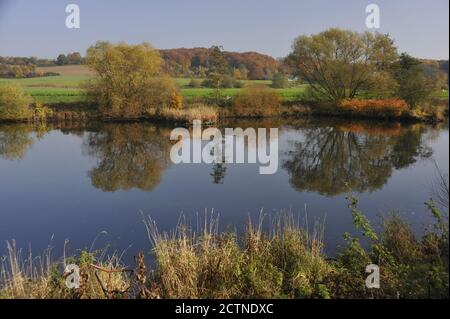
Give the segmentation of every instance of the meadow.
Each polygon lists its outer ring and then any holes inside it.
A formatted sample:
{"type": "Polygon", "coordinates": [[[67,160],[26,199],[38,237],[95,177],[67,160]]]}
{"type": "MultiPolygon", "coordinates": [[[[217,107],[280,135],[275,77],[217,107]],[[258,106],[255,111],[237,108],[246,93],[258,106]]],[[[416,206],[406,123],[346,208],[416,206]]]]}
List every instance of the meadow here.
{"type": "MultiPolygon", "coordinates": [[[[71,103],[77,103],[83,101],[86,97],[83,87],[86,82],[93,78],[92,72],[84,66],[65,66],[61,67],[54,67],[38,68],[39,71],[60,73],[60,76],[54,76],[20,79],[0,79],[0,82],[12,82],[21,86],[25,91],[31,95],[35,102],[40,102],[46,104],[71,103]]],[[[186,101],[191,102],[213,95],[215,89],[205,88],[193,88],[189,87],[190,78],[177,78],[175,79],[181,90],[182,95],[186,101]]],[[[305,84],[289,88],[276,90],[283,99],[288,101],[297,99],[302,96],[306,88],[305,84]]],[[[256,85],[271,86],[271,80],[247,80],[242,82],[246,85],[256,85]]],[[[233,97],[242,89],[236,88],[221,90],[221,95],[233,97]]]]}
{"type": "MultiPolygon", "coordinates": [[[[54,76],[20,79],[0,79],[0,83],[5,82],[13,82],[23,87],[24,91],[30,94],[35,102],[53,105],[61,103],[66,104],[83,102],[86,98],[86,96],[83,85],[94,76],[85,74],[78,74],[74,75],[62,73],[58,76],[54,76]]],[[[181,90],[182,95],[187,102],[194,102],[208,97],[214,95],[214,89],[208,88],[193,88],[189,87],[190,78],[177,78],[175,79],[181,90]]],[[[295,101],[301,99],[304,95],[307,85],[300,85],[282,89],[274,89],[285,101],[295,101]]],[[[270,87],[272,81],[264,80],[247,80],[242,82],[246,85],[260,85],[270,87]]],[[[221,94],[226,97],[233,97],[243,89],[237,88],[221,89],[221,94]]],[[[449,95],[447,90],[434,92],[434,97],[441,99],[448,99],[449,95]]],[[[56,67],[60,70],[66,67],[56,67]]]]}

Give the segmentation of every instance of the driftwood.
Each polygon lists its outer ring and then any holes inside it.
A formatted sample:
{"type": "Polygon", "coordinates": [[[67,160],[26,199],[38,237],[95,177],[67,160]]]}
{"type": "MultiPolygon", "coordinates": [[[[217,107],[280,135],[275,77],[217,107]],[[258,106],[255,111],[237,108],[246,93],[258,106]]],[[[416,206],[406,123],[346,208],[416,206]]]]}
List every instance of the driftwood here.
{"type": "Polygon", "coordinates": [[[131,289],[132,285],[130,284],[125,288],[121,290],[112,288],[112,274],[117,273],[126,273],[133,274],[135,270],[129,269],[109,269],[93,264],[89,265],[94,269],[94,273],[96,278],[100,285],[105,296],[109,299],[113,298],[119,295],[123,296],[125,294],[131,289]],[[109,276],[106,285],[102,280],[99,275],[99,271],[105,273],[109,276]]]}
{"type": "Polygon", "coordinates": [[[137,294],[138,298],[145,299],[159,299],[160,295],[157,289],[152,290],[147,287],[148,272],[145,263],[145,256],[143,252],[140,252],[135,258],[136,266],[135,270],[126,268],[120,269],[110,269],[100,266],[92,264],[89,265],[94,271],[97,280],[106,298],[111,299],[119,296],[123,298],[125,294],[129,293],[135,282],[138,291],[137,294]],[[125,289],[114,289],[112,286],[112,275],[119,273],[127,273],[130,277],[130,283],[125,289]],[[107,273],[107,281],[106,283],[101,279],[100,273],[107,273]]]}

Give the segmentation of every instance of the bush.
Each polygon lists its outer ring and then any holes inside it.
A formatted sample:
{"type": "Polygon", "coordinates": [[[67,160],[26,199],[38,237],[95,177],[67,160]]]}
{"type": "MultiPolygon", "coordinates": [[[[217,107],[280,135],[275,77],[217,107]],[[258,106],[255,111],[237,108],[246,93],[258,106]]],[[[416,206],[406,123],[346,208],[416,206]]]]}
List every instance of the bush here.
{"type": "Polygon", "coordinates": [[[230,76],[227,75],[223,77],[222,88],[233,88],[235,86],[235,82],[236,82],[234,78],[230,76]]]}
{"type": "Polygon", "coordinates": [[[281,73],[276,73],[272,81],[272,88],[286,88],[289,86],[289,82],[287,76],[281,73]]]}
{"type": "Polygon", "coordinates": [[[202,84],[201,80],[197,79],[191,79],[191,81],[189,83],[189,87],[194,88],[199,88],[203,85],[202,84]]]}
{"type": "Polygon", "coordinates": [[[413,110],[411,111],[411,115],[418,118],[426,118],[433,121],[445,121],[446,116],[448,113],[448,102],[446,103],[430,101],[431,102],[424,102],[419,105],[413,110]]]}
{"type": "MultiPolygon", "coordinates": [[[[234,87],[236,82],[234,78],[230,76],[226,75],[225,75],[221,77],[220,86],[220,88],[232,88],[234,87]]],[[[202,82],[202,86],[209,88],[217,88],[217,83],[210,79],[207,79],[202,82]]]]}
{"type": "Polygon", "coordinates": [[[60,73],[52,72],[46,72],[41,75],[45,77],[54,76],[58,76],[62,75],[60,73]]]}
{"type": "Polygon", "coordinates": [[[44,121],[54,116],[54,111],[41,103],[36,103],[34,106],[33,111],[32,109],[33,114],[32,116],[34,121],[44,121]]]}
{"type": "Polygon", "coordinates": [[[390,118],[403,116],[402,115],[409,110],[407,103],[403,100],[392,99],[382,100],[366,99],[368,100],[352,99],[347,99],[339,102],[339,110],[350,113],[352,115],[364,116],[377,117],[386,117],[390,118]]]}
{"type": "Polygon", "coordinates": [[[369,243],[367,248],[363,247],[359,238],[346,234],[347,246],[337,257],[335,262],[336,272],[329,280],[328,287],[335,298],[349,297],[356,298],[439,298],[437,299],[448,298],[449,269],[448,246],[448,213],[442,214],[431,201],[427,205],[435,219],[435,224],[426,231],[422,239],[416,237],[410,225],[396,215],[389,216],[383,221],[381,233],[376,234],[365,216],[357,209],[358,201],[350,196],[352,202],[350,206],[353,212],[353,221],[356,227],[369,243]],[[376,263],[382,270],[380,274],[381,289],[368,291],[365,286],[367,275],[364,271],[366,265],[376,263]]]}
{"type": "Polygon", "coordinates": [[[237,88],[245,88],[246,86],[245,82],[241,81],[237,81],[234,83],[234,87],[237,88]]]}
{"type": "Polygon", "coordinates": [[[18,86],[9,84],[0,84],[0,120],[23,120],[28,119],[31,115],[31,111],[29,107],[31,101],[31,97],[23,92],[18,86]]]}
{"type": "Polygon", "coordinates": [[[181,103],[176,85],[172,79],[161,74],[162,59],[157,51],[148,44],[132,46],[125,44],[114,45],[106,42],[100,42],[87,50],[87,63],[98,75],[97,79],[91,83],[90,88],[91,95],[98,104],[100,110],[104,116],[114,118],[141,118],[149,108],[180,107],[181,103]]]}
{"type": "Polygon", "coordinates": [[[242,117],[257,117],[272,116],[278,113],[281,102],[281,98],[275,91],[263,86],[250,86],[243,89],[242,92],[238,93],[232,104],[231,111],[231,115],[242,117]]]}

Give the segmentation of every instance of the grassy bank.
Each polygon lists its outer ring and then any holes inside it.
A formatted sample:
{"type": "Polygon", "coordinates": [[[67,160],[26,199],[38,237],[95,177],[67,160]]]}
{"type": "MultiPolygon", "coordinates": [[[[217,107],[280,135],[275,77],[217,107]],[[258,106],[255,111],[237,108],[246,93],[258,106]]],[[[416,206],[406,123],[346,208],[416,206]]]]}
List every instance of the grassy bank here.
{"type": "MultiPolygon", "coordinates": [[[[340,250],[334,259],[330,259],[324,254],[323,231],[319,226],[310,232],[290,215],[279,215],[269,220],[261,218],[257,223],[248,222],[244,235],[233,231],[219,232],[218,220],[210,217],[199,223],[205,226],[194,229],[186,222],[182,222],[172,233],[159,233],[155,222],[149,219],[144,221],[152,247],[151,253],[154,263],[146,265],[144,253],[138,254],[134,268],[127,268],[121,264],[117,255],[105,259],[106,252],[81,251],[76,257],[64,257],[58,262],[52,262],[49,250],[39,258],[28,257],[25,261],[13,243],[8,244],[8,255],[3,260],[0,276],[0,298],[241,298],[448,298],[449,278],[448,213],[443,215],[433,202],[426,204],[436,220],[433,226],[425,230],[423,237],[417,238],[407,223],[395,214],[383,219],[380,233],[375,232],[366,218],[358,209],[356,198],[349,196],[349,206],[355,226],[367,241],[368,245],[362,245],[357,237],[345,234],[347,245],[340,250]],[[64,282],[68,274],[63,272],[67,264],[76,263],[80,268],[80,288],[68,289],[64,282]],[[380,289],[370,289],[366,288],[366,267],[374,263],[380,267],[380,289]]],[[[447,185],[447,204],[448,208],[448,189],[447,185]]]]}
{"type": "MultiPolygon", "coordinates": [[[[12,83],[21,87],[25,92],[31,96],[34,105],[44,105],[53,110],[46,120],[83,119],[100,119],[96,106],[88,103],[85,87],[87,82],[93,78],[92,72],[82,66],[64,66],[54,70],[60,72],[61,76],[56,76],[22,79],[0,79],[0,83],[12,83]]],[[[281,105],[277,113],[270,112],[270,116],[294,117],[303,116],[326,116],[352,118],[370,118],[420,121],[433,121],[442,120],[444,116],[448,115],[448,91],[435,92],[433,97],[427,105],[421,106],[415,110],[409,110],[398,114],[391,112],[368,112],[350,108],[344,109],[328,103],[323,103],[312,100],[307,96],[307,85],[297,85],[289,88],[272,90],[281,98],[281,105]]],[[[184,78],[177,78],[176,82],[180,88],[180,93],[183,99],[184,108],[157,112],[151,110],[144,117],[149,119],[182,122],[191,122],[193,115],[203,115],[199,119],[209,122],[215,122],[219,117],[252,117],[256,114],[264,117],[264,111],[255,112],[255,107],[247,112],[241,111],[234,115],[233,108],[219,108],[213,105],[214,89],[206,88],[190,88],[190,79],[184,78]]],[[[225,104],[231,104],[245,89],[238,88],[222,89],[221,94],[225,104]]],[[[245,86],[258,85],[268,89],[272,81],[241,81],[245,86]]]]}
{"type": "MultiPolygon", "coordinates": [[[[10,82],[15,83],[23,87],[25,91],[31,95],[35,101],[48,104],[71,103],[78,103],[83,101],[86,97],[83,87],[87,81],[93,78],[93,72],[86,67],[81,65],[71,65],[65,66],[38,68],[37,71],[59,73],[59,76],[42,77],[25,79],[0,79],[0,82],[10,82]]],[[[191,78],[178,78],[175,79],[181,90],[183,96],[187,102],[196,102],[213,94],[213,89],[205,88],[192,88],[189,86],[191,78]]],[[[298,101],[306,97],[305,96],[307,85],[298,85],[292,84],[293,87],[275,90],[286,102],[298,101]]],[[[244,86],[255,85],[270,87],[273,82],[269,80],[245,80],[241,81],[244,86]]],[[[432,97],[442,100],[448,100],[449,94],[445,89],[434,93],[432,97]]],[[[236,88],[234,89],[224,89],[222,95],[233,97],[242,89],[236,88]]]]}

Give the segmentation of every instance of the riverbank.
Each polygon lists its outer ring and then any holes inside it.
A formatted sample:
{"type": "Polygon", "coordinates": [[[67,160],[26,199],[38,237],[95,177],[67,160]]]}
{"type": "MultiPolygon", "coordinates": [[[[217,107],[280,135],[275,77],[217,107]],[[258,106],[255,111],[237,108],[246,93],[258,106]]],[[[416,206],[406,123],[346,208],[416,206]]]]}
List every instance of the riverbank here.
{"type": "Polygon", "coordinates": [[[303,104],[296,102],[283,103],[277,112],[268,116],[238,115],[233,114],[231,110],[223,107],[211,106],[199,103],[195,104],[188,104],[182,108],[178,109],[165,108],[148,110],[145,115],[137,118],[115,118],[102,116],[97,106],[88,102],[80,103],[62,103],[46,106],[38,103],[32,106],[32,116],[28,119],[0,121],[0,123],[47,122],[77,122],[95,121],[112,122],[135,121],[144,121],[165,122],[171,124],[185,125],[201,119],[203,123],[214,124],[231,119],[258,119],[265,118],[272,119],[276,118],[289,119],[316,117],[321,118],[332,118],[352,120],[374,120],[382,122],[427,123],[439,123],[448,119],[448,104],[442,103],[438,106],[427,108],[430,110],[406,110],[396,115],[370,112],[352,112],[327,103],[308,102],[308,104],[303,104]]]}
{"type": "MultiPolygon", "coordinates": [[[[348,107],[342,107],[342,105],[316,101],[308,98],[307,90],[308,86],[296,84],[284,89],[273,89],[269,90],[279,98],[279,106],[271,105],[269,113],[266,105],[253,106],[243,110],[232,107],[238,97],[246,94],[246,88],[222,89],[220,94],[223,105],[219,107],[212,97],[215,89],[205,88],[193,88],[189,87],[190,79],[174,79],[180,89],[180,95],[183,107],[177,108],[164,108],[148,110],[138,118],[131,120],[151,120],[175,123],[190,123],[194,119],[199,119],[204,122],[215,123],[222,119],[230,118],[277,117],[291,118],[310,116],[370,119],[421,122],[439,122],[448,116],[448,91],[435,92],[427,102],[413,109],[398,107],[398,100],[375,100],[363,98],[347,101],[348,107]],[[385,105],[380,108],[378,104],[385,104],[390,101],[394,101],[393,105],[385,105]],[[372,105],[367,104],[368,100],[372,105]]],[[[31,117],[31,121],[98,120],[113,121],[130,120],[130,118],[112,118],[102,115],[98,107],[90,102],[85,90],[86,85],[92,78],[92,74],[79,74],[25,79],[0,79],[0,83],[19,85],[33,100],[32,109],[39,109],[31,117]],[[46,110],[41,112],[44,105],[46,110]]],[[[263,94],[267,94],[271,85],[271,81],[243,81],[244,86],[251,87],[255,85],[260,88],[261,94],[247,99],[251,101],[263,94]]]]}
{"type": "Polygon", "coordinates": [[[74,257],[65,256],[57,262],[51,261],[49,250],[42,255],[39,264],[33,257],[23,260],[14,243],[8,243],[8,255],[3,259],[0,278],[0,298],[95,298],[147,298],[151,299],[208,298],[216,299],[279,298],[448,298],[449,267],[448,244],[448,216],[441,213],[432,201],[426,205],[435,218],[435,226],[426,230],[423,238],[417,238],[407,223],[395,214],[383,218],[382,229],[376,233],[359,208],[357,199],[349,195],[349,206],[355,226],[369,244],[362,245],[359,238],[344,234],[347,244],[332,260],[324,255],[323,229],[317,226],[312,232],[303,227],[292,215],[279,215],[269,220],[261,219],[255,223],[249,220],[244,234],[238,234],[233,231],[219,232],[218,219],[211,217],[199,222],[203,227],[193,230],[187,221],[181,222],[175,231],[161,234],[153,220],[147,219],[143,222],[153,249],[150,257],[155,263],[146,264],[144,252],[137,255],[133,269],[122,265],[118,254],[105,259],[105,251],[95,252],[84,250],[74,257]],[[375,264],[380,268],[380,288],[368,289],[366,267],[375,264]],[[72,289],[67,286],[67,278],[73,279],[74,273],[64,273],[64,269],[75,269],[79,287],[72,289]],[[76,264],[78,268],[66,268],[71,264],[76,264]]]}

